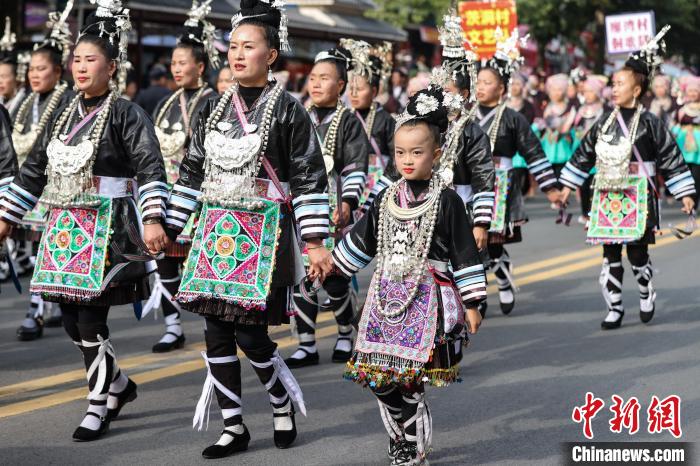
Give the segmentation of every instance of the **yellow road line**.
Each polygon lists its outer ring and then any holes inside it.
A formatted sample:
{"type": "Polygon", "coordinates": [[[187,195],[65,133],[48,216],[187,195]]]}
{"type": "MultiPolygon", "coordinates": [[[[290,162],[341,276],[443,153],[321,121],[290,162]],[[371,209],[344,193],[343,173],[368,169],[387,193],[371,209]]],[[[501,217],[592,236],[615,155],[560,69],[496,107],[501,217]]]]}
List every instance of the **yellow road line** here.
{"type": "MultiPolygon", "coordinates": [[[[10,404],[0,407],[0,419],[54,406],[85,398],[87,394],[86,386],[67,390],[44,396],[37,397],[29,400],[10,404]]],[[[143,384],[192,372],[204,369],[204,363],[202,357],[192,360],[174,364],[170,366],[129,375],[138,384],[143,384]]],[[[286,348],[293,346],[297,343],[295,338],[289,336],[278,340],[278,348],[286,348]]],[[[332,335],[336,332],[335,326],[328,326],[317,330],[316,335],[320,338],[332,335]]],[[[239,359],[245,359],[245,355],[241,352],[239,359]]]]}
{"type": "MultiPolygon", "coordinates": [[[[582,251],[530,264],[530,270],[536,270],[542,267],[543,263],[559,263],[578,258],[586,257],[593,254],[597,257],[518,278],[517,283],[522,286],[577,272],[601,264],[598,248],[594,250],[587,250],[585,255],[582,251]]],[[[81,399],[85,394],[86,388],[76,388],[7,405],[0,407],[0,419],[81,399]]],[[[0,388],[0,396],[7,396],[28,391],[51,387],[84,378],[84,371],[78,370],[7,386],[0,388]]],[[[199,370],[204,367],[203,361],[198,358],[193,360],[177,363],[172,365],[135,374],[130,377],[136,382],[143,384],[199,370]]],[[[173,358],[144,355],[120,360],[120,366],[126,369],[173,358]]],[[[652,249],[676,243],[678,240],[671,235],[658,240],[652,249]]],[[[336,329],[332,324],[317,330],[316,335],[320,338],[334,334],[336,329]]],[[[293,337],[289,336],[278,340],[279,348],[288,348],[297,343],[293,337]]],[[[332,312],[319,315],[318,323],[332,319],[332,312]]],[[[190,352],[203,349],[204,344],[199,344],[187,350],[190,352]]],[[[492,285],[487,290],[492,294],[498,290],[492,285]]]]}

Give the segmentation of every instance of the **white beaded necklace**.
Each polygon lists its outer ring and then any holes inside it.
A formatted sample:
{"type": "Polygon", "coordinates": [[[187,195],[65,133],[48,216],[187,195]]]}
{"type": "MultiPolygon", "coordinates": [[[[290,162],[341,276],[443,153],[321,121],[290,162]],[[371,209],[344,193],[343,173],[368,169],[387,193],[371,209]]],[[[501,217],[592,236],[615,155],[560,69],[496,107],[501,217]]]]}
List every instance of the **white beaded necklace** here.
{"type": "Polygon", "coordinates": [[[378,264],[373,277],[378,312],[387,318],[396,317],[404,313],[416,297],[418,290],[418,282],[424,273],[436,223],[442,190],[446,187],[443,178],[433,175],[430,181],[429,190],[424,202],[414,208],[403,208],[395,202],[400,190],[410,190],[405,179],[393,184],[386,191],[381,201],[377,235],[378,241],[377,248],[378,264]],[[386,275],[393,281],[413,281],[416,285],[412,288],[407,300],[394,310],[389,310],[380,302],[381,280],[386,275]]]}

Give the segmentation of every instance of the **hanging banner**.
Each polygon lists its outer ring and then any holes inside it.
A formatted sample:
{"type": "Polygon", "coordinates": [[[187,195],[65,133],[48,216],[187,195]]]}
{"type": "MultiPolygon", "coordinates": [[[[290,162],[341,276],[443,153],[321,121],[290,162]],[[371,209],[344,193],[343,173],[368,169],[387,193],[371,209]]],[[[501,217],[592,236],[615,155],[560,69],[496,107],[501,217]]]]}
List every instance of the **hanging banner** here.
{"type": "Polygon", "coordinates": [[[508,35],[517,25],[517,16],[515,0],[498,0],[489,2],[477,1],[464,1],[458,3],[458,11],[462,21],[462,28],[465,38],[474,47],[477,54],[480,59],[492,57],[496,50],[495,30],[499,27],[508,35]]]}
{"type": "Polygon", "coordinates": [[[605,16],[606,38],[606,50],[609,55],[622,54],[633,52],[639,50],[656,34],[655,27],[655,19],[653,11],[648,11],[605,16]]]}

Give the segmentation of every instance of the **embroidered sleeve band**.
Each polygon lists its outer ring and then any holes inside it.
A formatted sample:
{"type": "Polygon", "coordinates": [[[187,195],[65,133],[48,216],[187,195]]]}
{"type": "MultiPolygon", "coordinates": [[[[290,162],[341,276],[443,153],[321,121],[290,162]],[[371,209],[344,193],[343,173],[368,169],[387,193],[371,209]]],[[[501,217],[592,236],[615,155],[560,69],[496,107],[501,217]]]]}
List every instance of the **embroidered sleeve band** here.
{"type": "Polygon", "coordinates": [[[371,262],[372,258],[364,253],[353,243],[350,235],[346,235],[337,246],[332,250],[332,255],[335,265],[347,276],[351,276],[360,269],[366,266],[371,262]]]}
{"type": "Polygon", "coordinates": [[[155,181],[139,187],[139,204],[142,214],[143,220],[152,219],[158,219],[165,218],[166,207],[166,203],[168,196],[168,188],[166,183],[155,181]]]}
{"type": "Polygon", "coordinates": [[[673,177],[666,181],[666,185],[673,196],[678,200],[684,197],[694,195],[696,194],[696,188],[690,171],[686,171],[673,177]]]}
{"type": "Polygon", "coordinates": [[[296,220],[298,223],[302,240],[306,240],[316,238],[325,238],[329,236],[329,202],[327,193],[321,194],[307,194],[295,197],[292,201],[296,220]]]}
{"type": "Polygon", "coordinates": [[[167,204],[166,219],[166,226],[170,229],[179,232],[185,227],[190,215],[197,210],[202,192],[176,184],[172,188],[167,204]]]}
{"type": "Polygon", "coordinates": [[[483,265],[479,264],[454,271],[454,276],[455,282],[460,292],[462,301],[466,305],[473,305],[486,299],[487,295],[486,288],[486,278],[483,265]]]}
{"type": "Polygon", "coordinates": [[[557,180],[550,162],[544,158],[534,162],[528,166],[529,171],[535,178],[542,191],[546,191],[555,187],[557,180]]]}
{"type": "Polygon", "coordinates": [[[348,174],[347,176],[343,177],[342,197],[343,201],[348,202],[354,206],[358,206],[366,181],[366,173],[360,171],[356,171],[348,174]]]}
{"type": "Polygon", "coordinates": [[[13,182],[11,182],[4,190],[0,199],[0,217],[15,226],[19,224],[26,213],[34,208],[38,201],[38,198],[25,190],[13,182]]]}
{"type": "Polygon", "coordinates": [[[481,192],[474,195],[473,206],[473,221],[474,225],[489,227],[491,222],[495,199],[495,192],[481,192]]]}
{"type": "Polygon", "coordinates": [[[561,172],[559,181],[564,185],[572,189],[575,189],[581,186],[586,180],[589,176],[589,174],[575,167],[571,162],[567,162],[561,172]]]}

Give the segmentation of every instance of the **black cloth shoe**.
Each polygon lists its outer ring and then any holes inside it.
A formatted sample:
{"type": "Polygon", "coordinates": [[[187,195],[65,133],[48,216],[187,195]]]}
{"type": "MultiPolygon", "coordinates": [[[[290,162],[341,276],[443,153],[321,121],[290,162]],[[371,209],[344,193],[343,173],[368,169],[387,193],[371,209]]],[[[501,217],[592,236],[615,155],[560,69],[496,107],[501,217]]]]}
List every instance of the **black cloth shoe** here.
{"type": "Polygon", "coordinates": [[[134,401],[137,397],[137,385],[129,378],[127,385],[123,391],[117,394],[110,392],[109,395],[112,396],[116,396],[118,400],[118,406],[114,409],[108,409],[107,412],[106,419],[110,422],[116,419],[124,405],[129,402],[134,401]]]}
{"type": "Polygon", "coordinates": [[[655,305],[652,310],[648,312],[644,312],[640,311],[640,318],[641,322],[645,323],[649,323],[652,319],[654,315],[655,309],[655,305]]]}
{"type": "Polygon", "coordinates": [[[297,432],[295,421],[294,410],[293,405],[288,413],[273,413],[273,418],[286,417],[291,417],[292,425],[293,426],[291,430],[274,430],[274,442],[276,447],[280,449],[285,449],[290,447],[296,438],[297,432]]]}
{"type": "Polygon", "coordinates": [[[160,342],[156,343],[152,348],[152,353],[164,353],[172,351],[174,349],[180,349],[184,347],[185,342],[185,338],[184,333],[179,336],[171,332],[165,332],[168,334],[175,336],[177,339],[170,343],[160,342]]]}
{"type": "Polygon", "coordinates": [[[300,346],[296,349],[300,349],[305,352],[305,356],[302,358],[294,358],[290,357],[285,359],[285,364],[291,369],[304,367],[319,364],[319,356],[318,352],[309,352],[302,346],[300,346]]]}
{"type": "Polygon", "coordinates": [[[509,315],[514,308],[515,304],[515,294],[514,290],[510,287],[509,288],[498,291],[510,291],[513,297],[513,300],[509,303],[500,302],[500,298],[499,301],[501,310],[504,315],[509,315]]]}
{"type": "Polygon", "coordinates": [[[393,461],[397,456],[399,451],[403,448],[403,444],[406,443],[404,439],[395,440],[395,439],[390,437],[389,442],[387,453],[388,457],[393,461]]]}
{"type": "Polygon", "coordinates": [[[614,312],[618,314],[618,319],[614,321],[605,321],[605,320],[601,322],[601,327],[603,330],[607,330],[616,329],[621,327],[622,319],[623,321],[624,312],[614,310],[610,312],[614,312]]]}
{"type": "Polygon", "coordinates": [[[339,336],[336,342],[336,346],[334,349],[332,356],[332,362],[339,363],[346,363],[351,358],[352,354],[352,349],[349,351],[345,351],[337,349],[337,343],[342,340],[346,340],[350,342],[351,349],[353,346],[352,337],[339,336]]]}
{"type": "Polygon", "coordinates": [[[30,328],[23,325],[18,328],[17,332],[17,336],[20,341],[31,341],[40,338],[43,334],[44,321],[42,317],[38,316],[33,318],[36,324],[35,326],[30,328]]]}
{"type": "Polygon", "coordinates": [[[407,442],[403,442],[401,447],[398,451],[396,456],[391,464],[393,466],[416,465],[421,463],[418,460],[417,446],[416,443],[407,442]]]}
{"type": "Polygon", "coordinates": [[[233,431],[226,428],[222,431],[222,435],[225,434],[232,436],[233,440],[226,445],[212,445],[206,448],[202,452],[202,456],[207,459],[215,459],[229,456],[234,453],[244,451],[248,449],[248,445],[250,441],[250,435],[246,425],[242,423],[244,430],[243,434],[235,434],[233,431]]]}
{"type": "Polygon", "coordinates": [[[79,442],[84,442],[97,440],[107,432],[109,427],[109,421],[105,418],[101,417],[96,414],[91,412],[87,412],[86,415],[90,415],[96,417],[100,419],[100,428],[97,430],[93,430],[80,426],[75,430],[72,437],[74,441],[79,442]]]}

